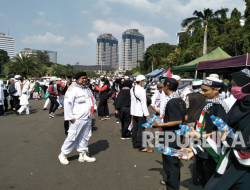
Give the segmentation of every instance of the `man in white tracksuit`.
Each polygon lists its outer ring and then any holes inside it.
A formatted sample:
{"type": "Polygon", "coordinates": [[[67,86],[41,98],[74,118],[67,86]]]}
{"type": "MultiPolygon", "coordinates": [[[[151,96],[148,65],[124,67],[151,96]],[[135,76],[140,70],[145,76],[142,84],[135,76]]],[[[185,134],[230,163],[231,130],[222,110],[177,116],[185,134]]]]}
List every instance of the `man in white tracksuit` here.
{"type": "Polygon", "coordinates": [[[22,110],[23,112],[25,108],[26,110],[26,114],[27,116],[30,112],[29,111],[29,104],[28,100],[30,96],[29,91],[30,83],[26,76],[22,79],[24,79],[23,81],[23,85],[22,94],[20,98],[19,97],[20,101],[20,106],[21,106],[19,110],[17,112],[17,116],[19,116],[22,112],[22,110]]]}
{"type": "Polygon", "coordinates": [[[92,130],[91,123],[93,114],[96,109],[95,100],[91,91],[87,85],[87,77],[85,72],[80,72],[75,75],[76,83],[70,86],[65,95],[64,104],[64,119],[69,121],[69,126],[68,135],[61,148],[61,153],[58,157],[61,164],[65,165],[70,164],[65,155],[69,154],[73,150],[76,145],[79,153],[79,157],[78,162],[94,162],[97,160],[93,157],[88,157],[88,142],[92,134],[92,130]]]}

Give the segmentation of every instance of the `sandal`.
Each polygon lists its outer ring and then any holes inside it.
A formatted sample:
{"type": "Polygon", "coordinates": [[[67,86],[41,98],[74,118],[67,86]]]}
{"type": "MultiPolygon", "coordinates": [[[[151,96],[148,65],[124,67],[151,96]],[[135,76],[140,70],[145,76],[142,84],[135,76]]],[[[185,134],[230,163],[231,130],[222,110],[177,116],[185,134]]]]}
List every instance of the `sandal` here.
{"type": "Polygon", "coordinates": [[[104,121],[106,119],[103,117],[98,120],[100,121],[104,121]]]}
{"type": "Polygon", "coordinates": [[[141,150],[140,151],[140,152],[153,153],[155,151],[151,150],[150,150],[146,148],[141,150]]]}

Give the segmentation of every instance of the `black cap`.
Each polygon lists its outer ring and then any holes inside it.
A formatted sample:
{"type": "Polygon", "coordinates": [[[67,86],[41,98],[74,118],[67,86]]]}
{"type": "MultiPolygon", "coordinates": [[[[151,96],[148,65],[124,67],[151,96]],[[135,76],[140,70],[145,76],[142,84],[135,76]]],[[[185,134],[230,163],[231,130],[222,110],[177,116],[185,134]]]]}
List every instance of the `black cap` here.
{"type": "Polygon", "coordinates": [[[78,72],[74,77],[77,81],[80,77],[85,76],[86,76],[86,72],[78,72]]]}
{"type": "Polygon", "coordinates": [[[164,85],[165,86],[166,86],[172,91],[176,91],[178,87],[178,81],[172,78],[167,78],[166,80],[165,78],[164,85]]]}

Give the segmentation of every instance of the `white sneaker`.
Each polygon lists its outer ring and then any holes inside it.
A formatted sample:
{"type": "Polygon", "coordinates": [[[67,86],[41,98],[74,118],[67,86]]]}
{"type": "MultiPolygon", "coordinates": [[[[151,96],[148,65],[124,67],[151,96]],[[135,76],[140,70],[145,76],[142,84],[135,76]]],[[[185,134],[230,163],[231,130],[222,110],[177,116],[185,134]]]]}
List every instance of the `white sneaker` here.
{"type": "Polygon", "coordinates": [[[69,163],[69,162],[66,156],[62,153],[58,156],[58,158],[59,160],[62,165],[68,165],[69,163]]]}
{"type": "Polygon", "coordinates": [[[79,157],[78,161],[81,162],[86,162],[84,161],[89,162],[95,162],[96,160],[97,159],[93,157],[89,157],[87,154],[87,151],[83,152],[85,153],[79,153],[79,157]]]}

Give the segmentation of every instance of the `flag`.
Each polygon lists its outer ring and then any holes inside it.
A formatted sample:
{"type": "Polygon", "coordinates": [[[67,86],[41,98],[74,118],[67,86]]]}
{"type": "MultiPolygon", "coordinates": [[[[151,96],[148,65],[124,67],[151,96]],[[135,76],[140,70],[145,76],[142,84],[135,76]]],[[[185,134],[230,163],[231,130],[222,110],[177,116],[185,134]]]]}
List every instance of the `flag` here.
{"type": "Polygon", "coordinates": [[[170,67],[165,74],[165,76],[168,76],[166,77],[171,78],[171,74],[170,67]]]}

